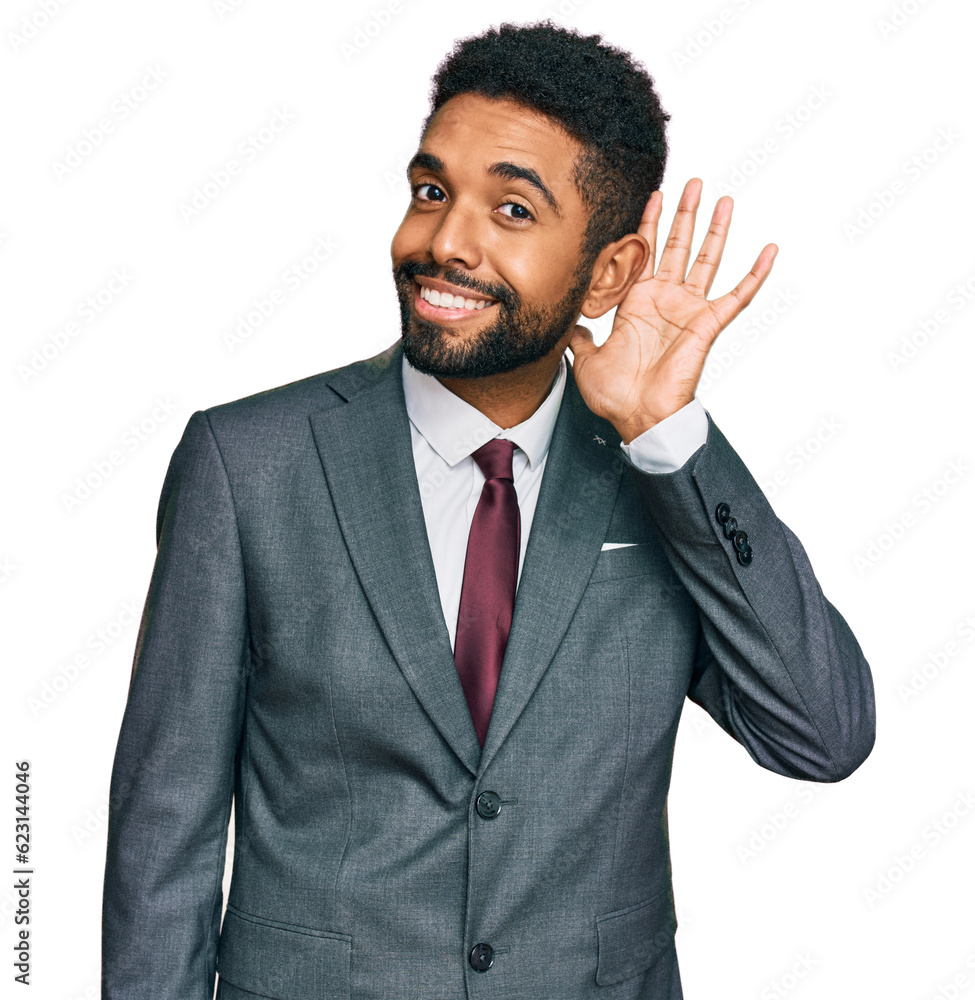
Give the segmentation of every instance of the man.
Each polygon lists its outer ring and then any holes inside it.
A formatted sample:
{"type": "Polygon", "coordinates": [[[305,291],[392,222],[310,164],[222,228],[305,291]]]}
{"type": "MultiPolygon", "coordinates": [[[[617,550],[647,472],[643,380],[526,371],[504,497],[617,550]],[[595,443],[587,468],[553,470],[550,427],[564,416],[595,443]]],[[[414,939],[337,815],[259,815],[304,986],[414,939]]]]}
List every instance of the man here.
{"type": "Polygon", "coordinates": [[[689,254],[701,182],[686,184],[666,244],[657,252],[666,119],[646,72],[602,42],[546,25],[495,30],[460,44],[436,74],[432,110],[409,170],[413,197],[391,247],[403,338],[378,357],[193,415],[172,461],[159,502],[158,549],[114,771],[104,915],[104,997],[201,1000],[214,990],[222,1000],[339,998],[680,998],[666,811],[674,739],[685,696],[702,705],[761,765],[789,776],[834,782],[858,767],[873,745],[874,711],[870,672],[847,625],[822,595],[804,552],[693,395],[710,344],[762,285],[777,249],[770,244],[732,293],[707,300],[726,237],[732,201],[721,198],[694,263],[689,254]],[[236,806],[235,871],[221,928],[221,873],[231,799],[236,806]],[[598,349],[576,318],[597,317],[619,306],[611,337],[598,349]]]}

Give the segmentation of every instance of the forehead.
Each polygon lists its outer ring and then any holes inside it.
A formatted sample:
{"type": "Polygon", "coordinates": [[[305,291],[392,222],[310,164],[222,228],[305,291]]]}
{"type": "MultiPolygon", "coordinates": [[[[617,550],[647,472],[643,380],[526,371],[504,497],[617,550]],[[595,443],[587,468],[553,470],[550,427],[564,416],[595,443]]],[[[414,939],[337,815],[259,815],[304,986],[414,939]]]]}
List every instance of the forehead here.
{"type": "Polygon", "coordinates": [[[436,155],[450,171],[463,167],[487,170],[492,163],[508,161],[533,168],[559,196],[574,190],[573,173],[576,160],[582,149],[580,143],[566,132],[553,120],[541,113],[509,99],[495,99],[476,94],[462,94],[448,100],[434,116],[421,140],[420,150],[436,155]]]}

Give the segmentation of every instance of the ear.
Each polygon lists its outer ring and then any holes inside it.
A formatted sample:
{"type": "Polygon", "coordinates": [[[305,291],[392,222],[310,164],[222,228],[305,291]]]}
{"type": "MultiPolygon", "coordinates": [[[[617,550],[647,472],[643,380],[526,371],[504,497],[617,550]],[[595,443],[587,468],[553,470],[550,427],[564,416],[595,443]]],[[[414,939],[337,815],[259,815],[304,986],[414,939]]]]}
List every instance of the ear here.
{"type": "Polygon", "coordinates": [[[631,287],[643,272],[650,258],[650,249],[647,241],[642,235],[631,233],[603,248],[596,260],[589,290],[581,308],[582,315],[591,319],[600,317],[621,302],[631,287]]]}

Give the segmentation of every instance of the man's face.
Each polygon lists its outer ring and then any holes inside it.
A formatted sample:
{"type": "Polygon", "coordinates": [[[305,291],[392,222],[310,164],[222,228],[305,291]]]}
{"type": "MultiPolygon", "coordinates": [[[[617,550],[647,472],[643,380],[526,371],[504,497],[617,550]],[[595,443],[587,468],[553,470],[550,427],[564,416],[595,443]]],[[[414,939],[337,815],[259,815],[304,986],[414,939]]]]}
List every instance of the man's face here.
{"type": "Polygon", "coordinates": [[[448,101],[431,121],[408,173],[414,196],[391,245],[394,277],[400,302],[404,351],[414,368],[442,377],[482,377],[511,371],[550,353],[571,331],[589,286],[592,266],[582,266],[581,246],[589,216],[571,176],[581,146],[549,119],[513,102],[464,93],[448,101]]]}

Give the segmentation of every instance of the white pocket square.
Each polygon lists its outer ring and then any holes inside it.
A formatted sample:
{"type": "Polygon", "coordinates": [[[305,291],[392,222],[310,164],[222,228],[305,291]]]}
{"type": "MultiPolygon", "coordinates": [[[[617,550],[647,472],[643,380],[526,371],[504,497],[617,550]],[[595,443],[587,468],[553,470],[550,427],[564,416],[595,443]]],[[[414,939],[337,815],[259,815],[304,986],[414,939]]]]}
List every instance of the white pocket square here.
{"type": "Polygon", "coordinates": [[[615,549],[634,546],[639,543],[613,542],[604,542],[601,547],[601,551],[605,551],[615,549]]]}

